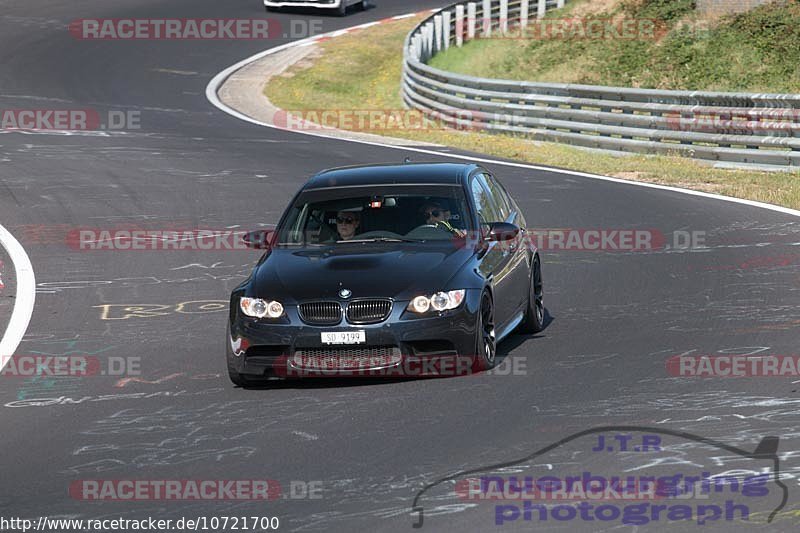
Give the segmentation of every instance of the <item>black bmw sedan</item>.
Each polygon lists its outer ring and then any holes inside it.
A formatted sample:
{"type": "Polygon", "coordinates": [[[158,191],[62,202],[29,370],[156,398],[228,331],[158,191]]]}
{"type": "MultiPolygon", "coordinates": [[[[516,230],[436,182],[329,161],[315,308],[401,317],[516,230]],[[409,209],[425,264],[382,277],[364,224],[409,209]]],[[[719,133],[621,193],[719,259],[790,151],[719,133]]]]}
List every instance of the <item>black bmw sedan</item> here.
{"type": "Polygon", "coordinates": [[[296,195],[274,231],[255,231],[244,236],[250,247],[266,249],[250,277],[232,292],[226,345],[228,374],[235,385],[248,386],[272,377],[449,375],[489,369],[495,365],[496,344],[515,329],[532,334],[543,329],[544,313],[540,255],[527,236],[525,219],[516,203],[489,170],[477,165],[436,163],[352,167],[324,171],[311,178],[296,195]]]}

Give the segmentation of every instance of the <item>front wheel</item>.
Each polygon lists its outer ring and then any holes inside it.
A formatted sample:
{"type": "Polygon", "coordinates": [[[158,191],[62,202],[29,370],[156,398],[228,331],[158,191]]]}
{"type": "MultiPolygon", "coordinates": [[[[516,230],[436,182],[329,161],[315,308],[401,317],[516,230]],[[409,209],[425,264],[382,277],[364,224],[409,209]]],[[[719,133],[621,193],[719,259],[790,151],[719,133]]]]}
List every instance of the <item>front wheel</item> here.
{"type": "Polygon", "coordinates": [[[545,312],[543,302],[543,286],[540,260],[538,255],[534,257],[531,275],[531,279],[525,318],[519,330],[524,333],[540,333],[544,328],[544,318],[545,312]]]}
{"type": "Polygon", "coordinates": [[[494,319],[494,311],[492,299],[488,292],[484,292],[481,298],[481,305],[478,317],[476,331],[476,353],[473,367],[475,371],[479,371],[488,370],[494,367],[496,362],[496,337],[494,319]]]}
{"type": "Polygon", "coordinates": [[[346,0],[341,0],[341,2],[336,12],[338,16],[343,17],[346,15],[347,9],[346,0]]]}

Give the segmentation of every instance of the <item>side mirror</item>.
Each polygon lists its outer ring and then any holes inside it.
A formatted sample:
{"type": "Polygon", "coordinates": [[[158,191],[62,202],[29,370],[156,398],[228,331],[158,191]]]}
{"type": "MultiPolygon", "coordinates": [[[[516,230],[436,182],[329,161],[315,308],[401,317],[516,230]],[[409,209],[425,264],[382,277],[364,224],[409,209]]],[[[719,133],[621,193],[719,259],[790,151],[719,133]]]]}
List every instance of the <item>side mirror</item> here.
{"type": "Polygon", "coordinates": [[[488,234],[486,238],[489,241],[506,241],[515,239],[520,232],[520,228],[513,224],[502,222],[490,223],[488,234]]]}
{"type": "Polygon", "coordinates": [[[271,241],[274,231],[272,230],[261,230],[256,230],[245,233],[242,237],[242,241],[248,248],[255,249],[270,249],[271,241]]]}

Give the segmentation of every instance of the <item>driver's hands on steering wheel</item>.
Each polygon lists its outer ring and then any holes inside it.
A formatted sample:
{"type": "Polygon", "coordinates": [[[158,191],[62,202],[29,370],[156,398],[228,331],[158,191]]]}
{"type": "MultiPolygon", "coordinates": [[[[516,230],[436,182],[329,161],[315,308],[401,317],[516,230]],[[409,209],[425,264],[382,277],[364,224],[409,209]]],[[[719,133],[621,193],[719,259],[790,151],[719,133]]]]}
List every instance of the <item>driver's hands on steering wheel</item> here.
{"type": "Polygon", "coordinates": [[[465,231],[454,227],[446,221],[439,221],[432,225],[437,228],[442,229],[451,233],[455,236],[459,238],[463,238],[467,235],[465,231]]]}

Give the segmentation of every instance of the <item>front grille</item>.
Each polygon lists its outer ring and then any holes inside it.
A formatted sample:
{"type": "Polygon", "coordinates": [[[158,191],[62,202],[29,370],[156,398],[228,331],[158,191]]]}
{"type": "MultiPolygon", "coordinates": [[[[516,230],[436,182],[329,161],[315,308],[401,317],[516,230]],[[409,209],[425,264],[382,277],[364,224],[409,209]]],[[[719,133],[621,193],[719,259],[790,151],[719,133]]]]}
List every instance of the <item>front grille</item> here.
{"type": "Polygon", "coordinates": [[[357,300],[348,304],[346,312],[348,322],[356,324],[367,324],[380,322],[387,319],[392,310],[392,301],[384,299],[367,299],[363,300],[357,300]]]}
{"type": "Polygon", "coordinates": [[[298,309],[300,317],[303,321],[309,324],[322,325],[330,325],[337,324],[341,321],[342,311],[339,302],[310,302],[300,304],[298,309]]]}
{"type": "Polygon", "coordinates": [[[374,346],[361,348],[349,347],[333,348],[327,347],[298,349],[291,360],[295,367],[310,370],[360,370],[383,367],[399,363],[402,359],[399,348],[395,346],[374,346]]]}

